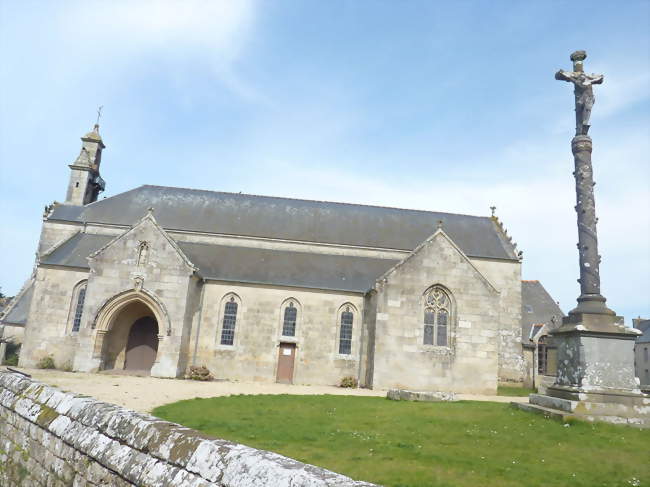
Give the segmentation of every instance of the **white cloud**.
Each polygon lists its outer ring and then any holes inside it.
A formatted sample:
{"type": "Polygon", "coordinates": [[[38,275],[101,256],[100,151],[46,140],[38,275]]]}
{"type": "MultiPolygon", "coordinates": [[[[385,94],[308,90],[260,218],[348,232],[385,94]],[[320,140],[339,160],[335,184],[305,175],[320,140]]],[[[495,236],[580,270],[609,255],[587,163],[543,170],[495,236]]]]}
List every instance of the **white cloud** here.
{"type": "Polygon", "coordinates": [[[143,0],[133,1],[118,0],[109,2],[67,2],[64,9],[60,9],[56,22],[61,37],[71,39],[82,49],[104,48],[120,52],[121,56],[148,50],[161,50],[166,56],[177,53],[189,47],[202,50],[199,55],[218,53],[222,60],[231,61],[237,57],[253,21],[253,3],[248,0],[229,1],[225,0],[196,0],[174,1],[143,0]]]}
{"type": "MultiPolygon", "coordinates": [[[[489,205],[496,204],[498,214],[524,254],[523,278],[539,279],[566,311],[572,309],[579,293],[578,276],[577,230],[574,210],[575,192],[570,145],[541,144],[526,140],[516,142],[496,154],[483,156],[480,166],[488,169],[497,163],[521,169],[509,174],[482,172],[479,178],[445,175],[443,161],[431,161],[439,177],[395,171],[393,179],[356,169],[355,161],[340,152],[336,155],[337,168],[322,153],[311,154],[308,167],[303,165],[307,152],[298,139],[295,146],[283,147],[279,158],[274,147],[255,144],[257,154],[248,154],[247,158],[260,161],[243,192],[283,196],[479,215],[489,215],[489,205]]],[[[596,194],[602,264],[603,292],[614,310],[630,316],[650,309],[645,282],[650,271],[650,222],[638,212],[650,207],[650,190],[647,185],[648,173],[645,155],[650,149],[647,137],[640,131],[624,134],[613,133],[596,140],[594,161],[597,180],[596,194]]],[[[324,135],[329,134],[329,124],[325,124],[324,135]]],[[[318,132],[318,127],[310,126],[311,131],[318,132]]]]}

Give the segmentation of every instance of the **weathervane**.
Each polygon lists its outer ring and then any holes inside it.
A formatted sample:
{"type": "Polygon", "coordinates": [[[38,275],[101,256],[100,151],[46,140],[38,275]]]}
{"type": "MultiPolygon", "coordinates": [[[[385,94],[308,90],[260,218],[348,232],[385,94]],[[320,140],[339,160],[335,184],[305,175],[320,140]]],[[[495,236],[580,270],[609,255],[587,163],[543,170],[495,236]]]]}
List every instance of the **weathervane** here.
{"type": "Polygon", "coordinates": [[[96,126],[100,125],[99,124],[99,121],[101,117],[101,113],[103,108],[103,105],[98,107],[97,112],[96,126]]]}

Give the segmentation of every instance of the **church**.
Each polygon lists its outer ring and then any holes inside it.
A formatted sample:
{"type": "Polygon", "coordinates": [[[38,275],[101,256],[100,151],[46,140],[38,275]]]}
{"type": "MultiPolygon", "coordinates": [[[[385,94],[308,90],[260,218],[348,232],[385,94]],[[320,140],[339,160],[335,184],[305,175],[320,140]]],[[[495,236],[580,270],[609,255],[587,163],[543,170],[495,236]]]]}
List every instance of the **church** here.
{"type": "Polygon", "coordinates": [[[335,386],[350,376],[363,387],[495,394],[497,383],[521,383],[525,373],[521,326],[522,293],[520,253],[496,216],[478,216],[146,185],[103,199],[97,199],[106,186],[99,173],[105,146],[97,126],[82,138],[81,153],[71,165],[66,201],[45,208],[34,271],[4,316],[3,323],[23,323],[24,337],[19,366],[33,367],[47,355],[60,367],[87,372],[118,370],[145,372],[157,377],[184,377],[191,365],[205,365],[216,378],[335,386]]]}

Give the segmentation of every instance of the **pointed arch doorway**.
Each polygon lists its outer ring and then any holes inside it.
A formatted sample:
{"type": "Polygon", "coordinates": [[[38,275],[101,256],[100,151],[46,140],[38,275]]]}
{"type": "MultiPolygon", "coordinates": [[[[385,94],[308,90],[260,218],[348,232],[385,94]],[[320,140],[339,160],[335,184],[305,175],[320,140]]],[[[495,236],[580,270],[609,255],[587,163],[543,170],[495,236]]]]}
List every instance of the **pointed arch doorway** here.
{"type": "Polygon", "coordinates": [[[149,374],[156,360],[159,341],[159,326],[156,314],[146,302],[136,297],[127,301],[114,312],[107,330],[102,340],[102,370],[123,371],[136,374],[149,374]]]}

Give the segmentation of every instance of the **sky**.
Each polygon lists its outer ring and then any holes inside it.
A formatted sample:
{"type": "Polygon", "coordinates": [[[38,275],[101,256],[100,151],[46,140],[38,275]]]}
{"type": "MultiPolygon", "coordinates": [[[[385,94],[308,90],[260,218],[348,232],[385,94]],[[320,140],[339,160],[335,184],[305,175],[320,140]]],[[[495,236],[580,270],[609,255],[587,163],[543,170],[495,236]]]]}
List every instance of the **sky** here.
{"type": "Polygon", "coordinates": [[[586,49],[585,71],[605,74],[605,83],[595,88],[596,101],[591,118],[603,294],[612,308],[627,319],[650,316],[650,99],[650,1],[453,1],[312,0],[60,1],[0,0],[0,209],[4,220],[0,240],[0,285],[4,294],[14,295],[31,273],[45,205],[65,199],[70,164],[80,152],[80,137],[94,126],[97,107],[103,105],[100,131],[106,145],[101,170],[109,196],[147,184],[357,203],[489,216],[491,205],[524,254],[522,278],[539,280],[567,313],[579,294],[575,191],[570,141],[574,133],[573,86],[553,79],[557,69],[571,69],[570,52],[586,49]]]}

